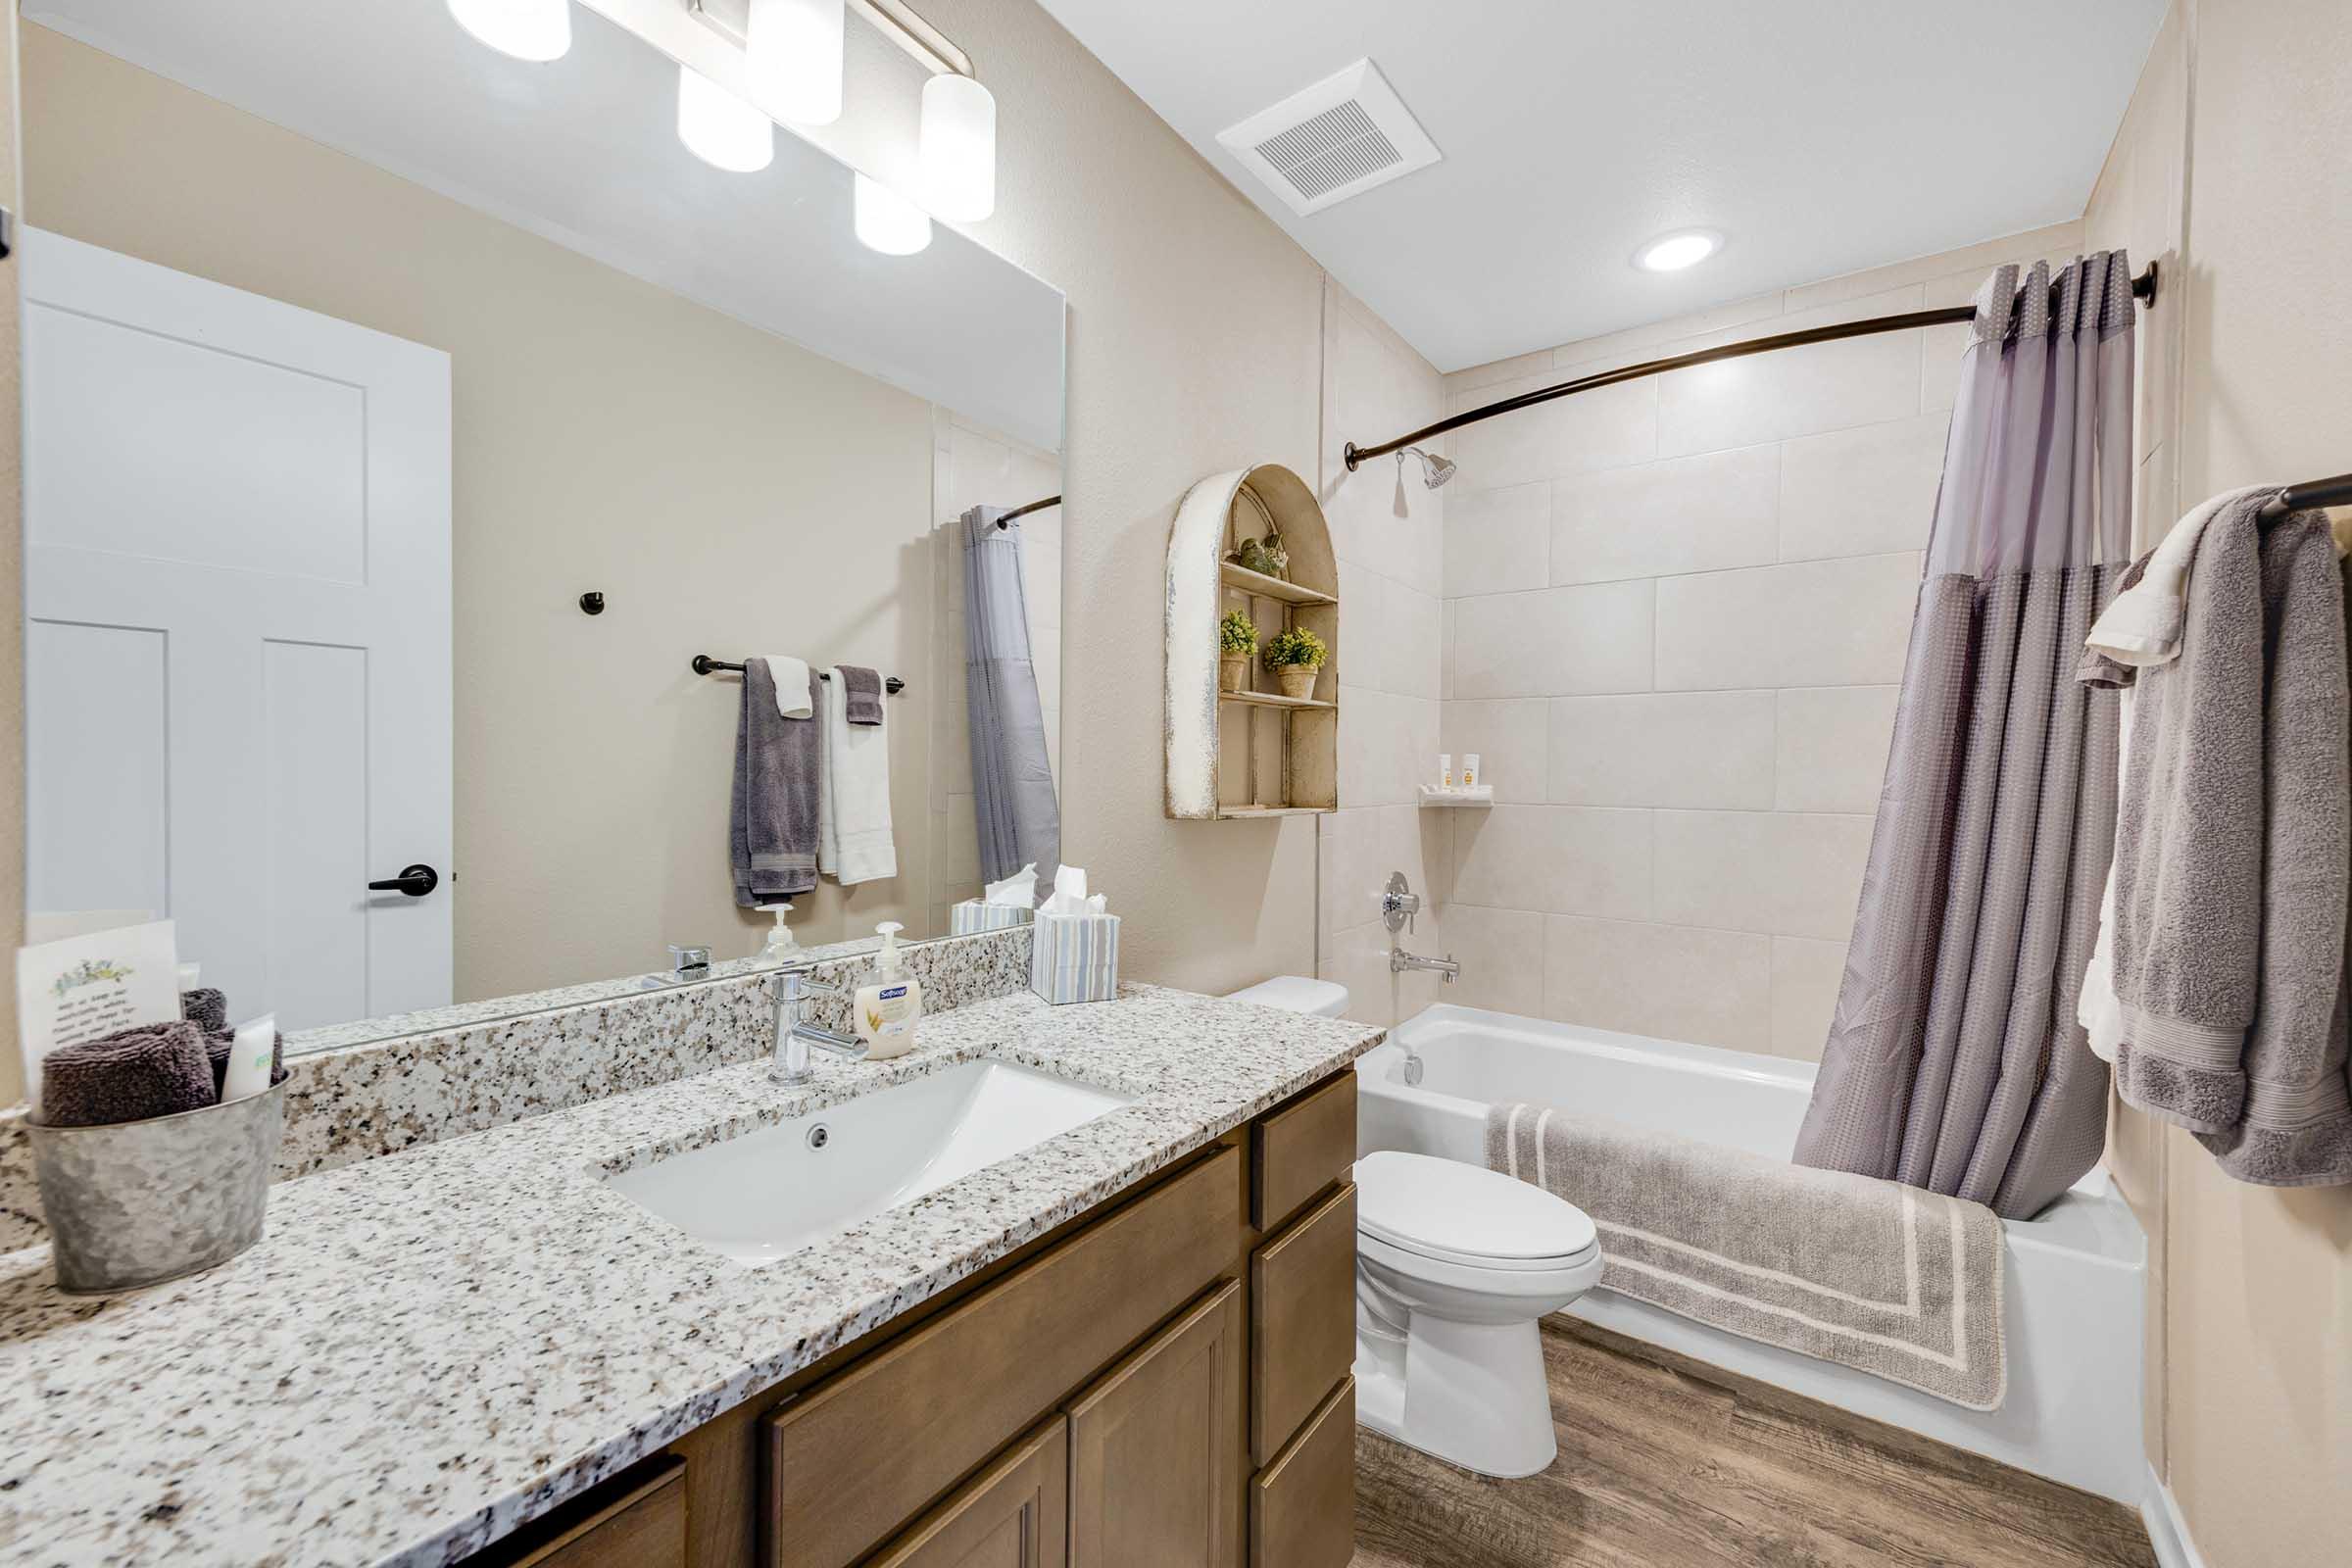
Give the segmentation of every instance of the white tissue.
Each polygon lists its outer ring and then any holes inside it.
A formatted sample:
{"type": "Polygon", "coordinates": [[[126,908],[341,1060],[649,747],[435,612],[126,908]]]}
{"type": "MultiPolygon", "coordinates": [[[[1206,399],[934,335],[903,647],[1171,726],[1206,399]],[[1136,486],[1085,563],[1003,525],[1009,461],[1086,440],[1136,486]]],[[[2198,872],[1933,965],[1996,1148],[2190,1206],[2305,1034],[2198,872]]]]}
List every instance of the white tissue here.
{"type": "Polygon", "coordinates": [[[1039,906],[1039,913],[1049,915],[1071,916],[1092,912],[1103,912],[1102,896],[1098,894],[1090,901],[1087,889],[1087,874],[1083,867],[1062,864],[1056,869],[1054,894],[1039,906]]]}
{"type": "Polygon", "coordinates": [[[985,905],[1030,908],[1035,907],[1037,872],[1035,862],[1029,862],[1010,877],[986,885],[982,900],[985,905]]]}

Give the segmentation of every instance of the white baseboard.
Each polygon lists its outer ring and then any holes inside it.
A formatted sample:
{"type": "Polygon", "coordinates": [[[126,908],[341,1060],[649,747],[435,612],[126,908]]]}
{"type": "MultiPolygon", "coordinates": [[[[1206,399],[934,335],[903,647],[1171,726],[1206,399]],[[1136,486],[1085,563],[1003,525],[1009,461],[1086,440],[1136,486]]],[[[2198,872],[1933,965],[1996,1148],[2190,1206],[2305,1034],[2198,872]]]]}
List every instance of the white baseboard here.
{"type": "Polygon", "coordinates": [[[2141,1512],[2159,1568],[2207,1568],[2205,1560],[2197,1549],[2174,1495],[2151,1465],[2141,1512]]]}

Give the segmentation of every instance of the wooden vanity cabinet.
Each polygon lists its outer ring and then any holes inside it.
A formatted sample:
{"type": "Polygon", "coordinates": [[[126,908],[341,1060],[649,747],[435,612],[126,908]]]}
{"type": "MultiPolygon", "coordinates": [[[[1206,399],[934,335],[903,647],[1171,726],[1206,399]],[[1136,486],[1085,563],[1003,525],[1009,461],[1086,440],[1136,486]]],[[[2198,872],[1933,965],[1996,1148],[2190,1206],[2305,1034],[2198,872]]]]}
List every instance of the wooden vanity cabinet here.
{"type": "Polygon", "coordinates": [[[631,1517],[645,1534],[601,1537],[625,1554],[516,1558],[493,1547],[467,1568],[526,1560],[550,1568],[1345,1568],[1352,1541],[1352,1073],[1344,1070],[695,1430],[635,1470],[525,1528],[543,1543],[631,1517]]]}

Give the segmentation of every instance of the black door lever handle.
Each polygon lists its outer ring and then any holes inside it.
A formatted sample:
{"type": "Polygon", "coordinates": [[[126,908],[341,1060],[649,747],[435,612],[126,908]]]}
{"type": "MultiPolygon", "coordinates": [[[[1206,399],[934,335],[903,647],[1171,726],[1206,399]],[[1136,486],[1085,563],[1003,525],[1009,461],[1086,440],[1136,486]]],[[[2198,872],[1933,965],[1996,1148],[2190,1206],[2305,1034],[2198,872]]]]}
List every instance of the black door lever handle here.
{"type": "Polygon", "coordinates": [[[370,891],[397,892],[413,898],[423,898],[437,887],[439,878],[433,867],[417,862],[406,867],[400,875],[390,879],[371,881],[367,885],[370,891]]]}

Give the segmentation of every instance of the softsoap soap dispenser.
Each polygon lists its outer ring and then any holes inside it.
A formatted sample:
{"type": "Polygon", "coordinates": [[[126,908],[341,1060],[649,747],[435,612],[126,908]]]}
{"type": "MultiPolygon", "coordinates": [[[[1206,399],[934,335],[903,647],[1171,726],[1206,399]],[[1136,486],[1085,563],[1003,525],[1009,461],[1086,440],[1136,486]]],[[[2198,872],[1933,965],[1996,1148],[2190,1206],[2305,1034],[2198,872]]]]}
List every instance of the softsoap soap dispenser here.
{"type": "Polygon", "coordinates": [[[890,1058],[911,1050],[923,1008],[920,983],[905,973],[898,947],[899,922],[883,922],[876,927],[883,941],[876,962],[877,978],[857,990],[854,1005],[854,1026],[858,1038],[868,1045],[868,1059],[890,1058]]]}

